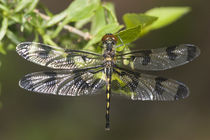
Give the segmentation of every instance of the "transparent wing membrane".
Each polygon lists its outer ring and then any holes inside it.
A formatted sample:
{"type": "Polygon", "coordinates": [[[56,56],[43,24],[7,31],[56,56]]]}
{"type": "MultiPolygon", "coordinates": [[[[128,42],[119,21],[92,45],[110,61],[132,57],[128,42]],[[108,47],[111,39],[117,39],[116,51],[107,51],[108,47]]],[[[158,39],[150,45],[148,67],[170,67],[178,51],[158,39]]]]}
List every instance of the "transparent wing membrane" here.
{"type": "Polygon", "coordinates": [[[143,74],[129,71],[121,69],[115,69],[113,73],[119,77],[119,79],[114,81],[115,83],[114,89],[116,92],[127,96],[134,100],[149,100],[153,101],[154,100],[165,101],[176,100],[184,98],[188,96],[189,95],[189,91],[188,87],[183,84],[179,82],[174,80],[161,77],[143,74]]]}
{"type": "Polygon", "coordinates": [[[26,75],[25,76],[25,77],[20,80],[19,85],[23,88],[30,91],[47,94],[61,95],[66,96],[74,96],[87,95],[91,95],[97,93],[98,90],[102,89],[105,85],[105,83],[104,78],[103,78],[99,76],[104,76],[100,73],[103,73],[101,69],[93,69],[89,70],[69,71],[65,70],[46,72],[37,72],[26,75]]]}
{"type": "Polygon", "coordinates": [[[56,69],[68,69],[70,70],[80,68],[84,68],[88,66],[94,66],[100,64],[103,59],[104,58],[100,55],[88,52],[83,51],[71,50],[67,50],[57,47],[47,45],[39,43],[29,42],[26,42],[19,44],[16,49],[16,50],[20,56],[21,56],[27,60],[40,65],[45,66],[56,69]]]}
{"type": "Polygon", "coordinates": [[[137,51],[119,55],[117,55],[117,64],[120,66],[124,66],[132,68],[130,69],[143,70],[163,70],[168,69],[182,65],[187,63],[191,61],[198,56],[199,56],[200,52],[199,48],[197,46],[189,44],[183,44],[181,45],[168,47],[166,48],[162,48],[147,50],[137,51]]]}

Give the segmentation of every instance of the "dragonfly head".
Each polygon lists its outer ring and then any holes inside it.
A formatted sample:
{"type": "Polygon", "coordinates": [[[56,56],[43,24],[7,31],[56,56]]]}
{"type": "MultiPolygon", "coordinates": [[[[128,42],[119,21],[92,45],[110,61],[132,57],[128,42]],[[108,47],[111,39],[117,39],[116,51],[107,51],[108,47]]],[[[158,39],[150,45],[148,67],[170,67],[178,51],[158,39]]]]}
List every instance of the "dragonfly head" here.
{"type": "Polygon", "coordinates": [[[104,35],[102,39],[102,42],[105,43],[112,43],[114,46],[117,42],[117,37],[114,35],[110,33],[108,33],[104,35]]]}
{"type": "Polygon", "coordinates": [[[102,39],[102,41],[104,45],[104,48],[105,46],[107,50],[112,50],[114,44],[115,46],[117,42],[117,37],[114,35],[110,33],[108,33],[104,35],[102,39]]]}

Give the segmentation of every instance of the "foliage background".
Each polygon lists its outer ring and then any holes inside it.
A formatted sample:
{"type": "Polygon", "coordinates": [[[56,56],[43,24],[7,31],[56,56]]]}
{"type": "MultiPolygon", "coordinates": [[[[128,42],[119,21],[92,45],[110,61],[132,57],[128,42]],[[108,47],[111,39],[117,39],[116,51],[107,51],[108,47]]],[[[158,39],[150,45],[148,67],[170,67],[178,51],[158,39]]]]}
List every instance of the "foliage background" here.
{"type": "MultiPolygon", "coordinates": [[[[155,0],[131,0],[127,1],[117,0],[113,0],[116,6],[116,10],[119,21],[122,23],[121,17],[124,13],[131,12],[139,13],[158,6],[192,6],[192,12],[171,25],[159,30],[152,32],[141,39],[135,42],[137,48],[142,49],[159,47],[183,43],[191,43],[200,46],[201,52],[201,56],[194,61],[186,65],[173,69],[162,72],[154,72],[154,74],[172,78],[183,82],[188,85],[191,91],[190,97],[184,100],[175,102],[150,102],[132,101],[122,97],[112,96],[111,103],[111,131],[107,133],[104,129],[105,95],[77,97],[44,96],[37,94],[32,94],[19,88],[17,83],[20,78],[27,73],[36,71],[45,70],[45,68],[33,64],[24,60],[13,51],[9,52],[8,55],[0,55],[3,66],[0,71],[0,78],[2,82],[2,91],[0,99],[3,103],[3,107],[0,112],[0,139],[5,140],[33,140],[80,139],[102,139],[130,139],[134,140],[141,139],[154,139],[158,140],[167,139],[205,139],[209,139],[210,121],[210,101],[209,73],[210,67],[209,58],[208,54],[210,50],[209,46],[210,30],[210,11],[209,6],[210,2],[202,0],[175,0],[171,1],[155,0]]],[[[40,2],[47,6],[53,13],[57,13],[65,9],[69,2],[68,0],[40,0],[40,2]]]]}

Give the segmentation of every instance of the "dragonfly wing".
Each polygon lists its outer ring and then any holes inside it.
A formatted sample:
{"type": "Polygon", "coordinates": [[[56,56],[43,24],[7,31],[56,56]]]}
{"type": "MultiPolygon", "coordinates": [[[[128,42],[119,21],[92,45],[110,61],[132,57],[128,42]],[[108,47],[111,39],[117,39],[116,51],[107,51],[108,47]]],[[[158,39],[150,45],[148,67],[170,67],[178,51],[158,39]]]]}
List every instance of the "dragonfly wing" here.
{"type": "Polygon", "coordinates": [[[177,81],[171,79],[167,79],[162,77],[147,75],[145,74],[135,73],[128,71],[116,69],[115,69],[113,75],[120,78],[116,80],[115,80],[114,84],[119,86],[115,86],[115,92],[118,93],[123,94],[129,97],[134,100],[149,100],[153,101],[154,100],[165,101],[176,100],[180,99],[185,98],[189,95],[189,90],[187,86],[177,81]]]}
{"type": "Polygon", "coordinates": [[[162,48],[147,50],[137,51],[124,54],[120,55],[117,56],[117,60],[118,64],[125,66],[127,66],[133,69],[140,70],[163,70],[168,69],[182,65],[187,63],[191,61],[198,56],[199,56],[200,52],[199,48],[197,46],[189,44],[183,44],[181,45],[168,47],[166,48],[162,48]]]}
{"type": "Polygon", "coordinates": [[[105,85],[106,82],[103,79],[105,78],[100,77],[102,72],[100,71],[102,70],[87,70],[73,71],[62,70],[58,71],[42,72],[37,72],[26,75],[19,82],[20,87],[21,87],[29,91],[31,91],[46,94],[60,95],[67,96],[91,95],[97,93],[98,90],[102,89],[105,85]]]}
{"type": "Polygon", "coordinates": [[[21,56],[27,60],[43,66],[45,66],[56,69],[69,69],[69,70],[77,68],[83,68],[87,66],[93,66],[101,64],[101,62],[103,59],[104,58],[100,55],[93,53],[83,51],[71,50],[66,50],[62,48],[58,47],[51,46],[39,43],[29,42],[25,42],[20,44],[16,47],[16,50],[20,56],[21,56]]]}

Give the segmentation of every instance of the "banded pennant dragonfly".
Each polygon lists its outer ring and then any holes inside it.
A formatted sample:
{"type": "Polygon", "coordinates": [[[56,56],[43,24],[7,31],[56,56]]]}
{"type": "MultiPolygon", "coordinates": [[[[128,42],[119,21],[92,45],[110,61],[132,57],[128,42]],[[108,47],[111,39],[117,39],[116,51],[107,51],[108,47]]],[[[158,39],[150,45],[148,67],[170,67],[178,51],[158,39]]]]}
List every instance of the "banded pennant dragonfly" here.
{"type": "Polygon", "coordinates": [[[117,37],[112,34],[107,34],[102,38],[102,42],[104,50],[102,54],[98,54],[90,52],[76,50],[64,49],[57,47],[41,44],[42,43],[26,42],[22,43],[17,46],[16,50],[18,54],[27,60],[37,64],[58,70],[39,72],[32,73],[24,76],[19,82],[20,87],[30,91],[46,94],[69,96],[94,95],[98,93],[102,90],[106,90],[106,122],[105,129],[110,130],[110,120],[109,116],[110,112],[110,103],[111,89],[114,93],[127,96],[133,100],[167,101],[183,99],[189,95],[189,90],[187,86],[182,83],[175,80],[164,78],[162,77],[149,75],[139,72],[139,70],[150,71],[154,71],[165,70],[185,64],[191,61],[199,55],[200,51],[197,46],[189,44],[185,44],[163,48],[147,50],[132,51],[124,54],[117,52],[116,49],[117,37]]]}

